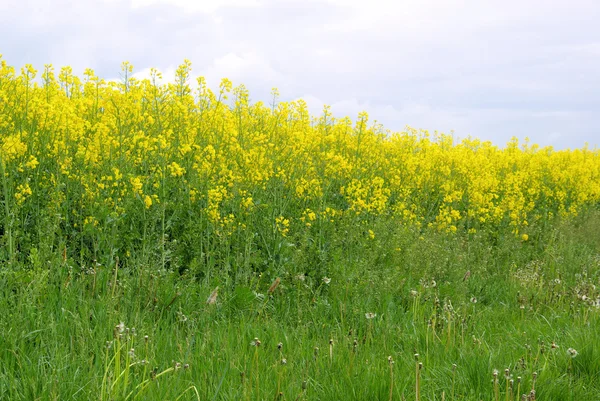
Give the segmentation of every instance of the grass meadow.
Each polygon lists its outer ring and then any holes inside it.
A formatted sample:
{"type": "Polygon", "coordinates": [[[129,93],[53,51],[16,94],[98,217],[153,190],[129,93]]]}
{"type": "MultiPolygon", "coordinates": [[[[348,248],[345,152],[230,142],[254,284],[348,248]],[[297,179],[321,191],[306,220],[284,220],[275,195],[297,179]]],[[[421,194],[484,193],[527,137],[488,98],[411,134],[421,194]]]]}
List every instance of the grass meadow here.
{"type": "Polygon", "coordinates": [[[252,102],[246,89],[225,80],[214,93],[200,77],[191,88],[191,65],[186,61],[177,71],[175,83],[163,83],[157,70],[146,81],[132,78],[133,66],[124,63],[120,82],[104,81],[88,69],[80,79],[66,66],[56,75],[51,65],[39,72],[29,65],[18,71],[2,60],[0,79],[0,400],[399,400],[433,401],[600,400],[600,152],[596,149],[554,150],[515,140],[503,147],[469,138],[455,143],[451,136],[412,129],[394,134],[361,113],[355,121],[333,117],[327,107],[320,116],[310,116],[304,102],[280,102],[274,89],[272,103],[252,102]]]}

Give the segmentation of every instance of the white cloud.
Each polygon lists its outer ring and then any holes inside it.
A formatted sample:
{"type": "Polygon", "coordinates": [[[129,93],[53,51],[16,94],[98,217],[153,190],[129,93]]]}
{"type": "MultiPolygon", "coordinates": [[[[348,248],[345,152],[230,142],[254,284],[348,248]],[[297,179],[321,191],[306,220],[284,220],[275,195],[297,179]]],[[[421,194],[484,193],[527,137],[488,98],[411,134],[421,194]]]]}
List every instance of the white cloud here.
{"type": "Polygon", "coordinates": [[[131,4],[133,8],[145,7],[158,4],[166,4],[182,8],[187,12],[194,12],[213,13],[220,8],[225,7],[258,7],[262,4],[260,0],[131,0],[131,4]]]}
{"type": "Polygon", "coordinates": [[[235,0],[91,0],[82,1],[5,0],[0,2],[0,36],[5,59],[17,67],[29,62],[40,68],[46,63],[73,65],[78,72],[89,66],[103,77],[117,77],[122,60],[131,60],[141,77],[153,66],[163,71],[166,80],[186,57],[193,62],[193,76],[204,75],[212,88],[224,77],[249,88],[253,100],[270,100],[270,88],[279,87],[282,99],[305,98],[314,114],[320,114],[323,104],[331,104],[333,113],[354,118],[362,109],[392,130],[401,130],[407,125],[448,132],[453,129],[461,136],[471,135],[503,144],[514,135],[561,147],[580,147],[585,142],[600,144],[600,123],[595,114],[600,108],[600,33],[596,26],[600,16],[600,4],[595,0],[542,0],[491,2],[476,0],[235,0]]]}

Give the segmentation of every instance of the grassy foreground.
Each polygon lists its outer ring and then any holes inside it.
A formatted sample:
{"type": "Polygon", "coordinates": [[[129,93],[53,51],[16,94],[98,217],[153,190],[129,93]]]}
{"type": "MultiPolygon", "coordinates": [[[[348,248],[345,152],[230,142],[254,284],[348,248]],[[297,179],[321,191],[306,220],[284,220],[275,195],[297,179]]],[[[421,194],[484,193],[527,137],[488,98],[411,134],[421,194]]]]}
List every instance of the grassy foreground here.
{"type": "Polygon", "coordinates": [[[278,281],[247,272],[246,284],[232,283],[229,275],[216,272],[200,278],[133,262],[125,268],[99,265],[83,270],[59,253],[37,270],[25,269],[1,270],[0,280],[0,399],[13,400],[178,400],[518,400],[522,393],[539,400],[596,400],[600,391],[600,300],[598,290],[600,274],[600,215],[590,212],[572,221],[556,222],[535,241],[522,242],[511,235],[493,237],[439,233],[432,229],[423,232],[380,221],[377,237],[371,241],[353,237],[346,228],[326,240],[331,258],[327,265],[328,277],[308,273],[312,263],[301,250],[294,250],[278,281]]]}

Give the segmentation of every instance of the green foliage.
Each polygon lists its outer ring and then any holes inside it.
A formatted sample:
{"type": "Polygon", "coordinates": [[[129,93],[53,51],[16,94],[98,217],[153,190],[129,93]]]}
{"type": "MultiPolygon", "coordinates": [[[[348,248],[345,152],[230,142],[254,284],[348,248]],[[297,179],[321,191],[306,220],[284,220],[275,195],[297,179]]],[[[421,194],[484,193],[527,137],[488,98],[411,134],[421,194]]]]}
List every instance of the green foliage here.
{"type": "Polygon", "coordinates": [[[417,387],[422,400],[496,400],[518,400],[535,386],[537,400],[591,400],[600,393],[600,338],[597,334],[600,320],[600,214],[591,211],[572,221],[554,220],[551,225],[530,228],[531,238],[525,242],[508,233],[445,234],[433,229],[419,230],[376,218],[368,226],[341,222],[318,238],[306,237],[293,244],[275,236],[260,245],[260,235],[245,234],[265,253],[238,254],[221,249],[209,268],[200,268],[199,256],[208,262],[214,255],[194,255],[182,270],[163,268],[161,253],[146,244],[123,265],[78,260],[58,249],[50,251],[41,244],[30,252],[28,261],[0,271],[0,399],[17,400],[91,399],[112,400],[274,400],[391,400],[415,399],[417,387]],[[415,365],[415,353],[424,367],[415,365]],[[494,385],[494,369],[499,371],[494,385]]]}

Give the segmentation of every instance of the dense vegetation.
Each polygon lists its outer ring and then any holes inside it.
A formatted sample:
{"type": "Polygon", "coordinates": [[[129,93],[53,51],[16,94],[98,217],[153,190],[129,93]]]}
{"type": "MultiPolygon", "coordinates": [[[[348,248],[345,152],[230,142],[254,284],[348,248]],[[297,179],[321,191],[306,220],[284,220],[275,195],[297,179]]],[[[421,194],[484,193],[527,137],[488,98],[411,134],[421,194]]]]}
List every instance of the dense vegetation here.
{"type": "Polygon", "coordinates": [[[159,72],[153,71],[149,80],[136,80],[131,65],[124,63],[121,82],[105,82],[88,69],[81,80],[64,67],[56,77],[50,65],[40,75],[29,65],[18,73],[3,60],[0,69],[0,264],[0,398],[13,400],[48,399],[238,399],[325,400],[329,399],[516,400],[523,394],[537,400],[589,400],[600,395],[600,338],[597,334],[600,309],[600,153],[596,148],[561,151],[511,141],[504,149],[472,138],[455,144],[450,136],[409,129],[401,133],[388,132],[361,113],[355,121],[334,118],[326,107],[321,117],[310,117],[305,102],[278,102],[276,90],[271,105],[251,102],[245,88],[224,80],[216,94],[199,78],[195,89],[190,88],[191,65],[186,61],[177,71],[175,83],[161,84],[159,72]]]}

